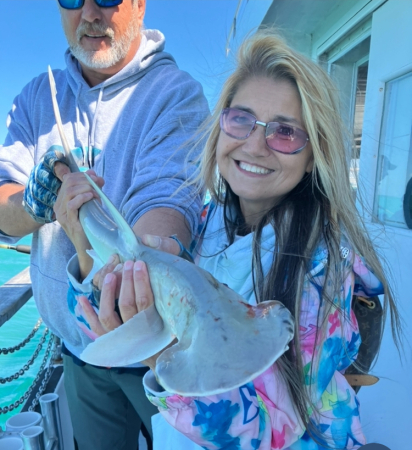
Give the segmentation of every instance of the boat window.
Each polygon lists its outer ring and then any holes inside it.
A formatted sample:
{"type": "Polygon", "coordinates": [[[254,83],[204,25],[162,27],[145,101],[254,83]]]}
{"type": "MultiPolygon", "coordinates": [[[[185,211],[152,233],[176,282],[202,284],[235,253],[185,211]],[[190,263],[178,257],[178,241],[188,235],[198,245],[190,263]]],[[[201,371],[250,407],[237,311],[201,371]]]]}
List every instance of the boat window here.
{"type": "Polygon", "coordinates": [[[400,228],[412,228],[411,218],[412,190],[412,136],[412,71],[404,75],[388,81],[385,86],[384,108],[379,145],[378,161],[374,205],[374,213],[380,221],[392,226],[400,228]]]}
{"type": "Polygon", "coordinates": [[[341,50],[340,54],[335,48],[328,54],[323,57],[328,59],[328,63],[329,73],[337,86],[339,91],[341,113],[343,119],[349,130],[350,139],[347,143],[348,157],[350,160],[350,182],[354,192],[354,196],[356,196],[358,182],[359,164],[362,141],[362,135],[364,111],[368,71],[369,61],[370,37],[367,37],[353,47],[348,49],[350,39],[345,39],[346,45],[342,50],[342,45],[337,47],[341,50]]]}

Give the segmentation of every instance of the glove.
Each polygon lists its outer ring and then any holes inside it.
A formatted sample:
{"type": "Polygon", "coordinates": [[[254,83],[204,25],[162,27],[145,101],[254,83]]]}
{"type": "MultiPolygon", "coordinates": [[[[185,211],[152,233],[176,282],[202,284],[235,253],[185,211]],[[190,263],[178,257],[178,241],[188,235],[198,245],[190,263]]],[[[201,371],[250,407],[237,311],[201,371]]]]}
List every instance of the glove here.
{"type": "Polygon", "coordinates": [[[62,182],[58,179],[54,173],[54,166],[57,161],[68,165],[66,160],[59,146],[52,146],[47,152],[41,162],[33,168],[24,191],[23,206],[26,212],[37,222],[42,224],[54,222],[55,220],[53,208],[62,182]]]}

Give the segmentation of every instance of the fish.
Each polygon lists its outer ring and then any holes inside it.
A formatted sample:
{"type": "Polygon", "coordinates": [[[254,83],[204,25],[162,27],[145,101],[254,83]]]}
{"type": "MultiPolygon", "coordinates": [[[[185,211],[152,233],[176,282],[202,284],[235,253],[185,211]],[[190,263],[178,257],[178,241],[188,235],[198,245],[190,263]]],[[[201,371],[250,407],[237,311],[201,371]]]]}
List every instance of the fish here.
{"type": "MultiPolygon", "coordinates": [[[[82,360],[90,364],[106,367],[123,367],[146,359],[160,352],[156,362],[155,371],[158,380],[165,390],[184,396],[202,396],[219,394],[247,384],[265,371],[287,350],[294,333],[294,320],[289,310],[281,303],[275,300],[264,301],[254,306],[249,305],[239,294],[220,282],[207,271],[180,257],[145,246],[101,189],[85,174],[90,183],[96,191],[102,204],[93,199],[81,206],[79,213],[79,219],[93,248],[103,263],[114,253],[118,253],[121,260],[141,260],[146,264],[154,297],[154,305],[140,312],[114,330],[98,338],[87,346],[80,356],[82,360]]],[[[49,67],[49,74],[54,110],[66,158],[72,171],[79,171],[63,133],[52,72],[49,67]]]]}

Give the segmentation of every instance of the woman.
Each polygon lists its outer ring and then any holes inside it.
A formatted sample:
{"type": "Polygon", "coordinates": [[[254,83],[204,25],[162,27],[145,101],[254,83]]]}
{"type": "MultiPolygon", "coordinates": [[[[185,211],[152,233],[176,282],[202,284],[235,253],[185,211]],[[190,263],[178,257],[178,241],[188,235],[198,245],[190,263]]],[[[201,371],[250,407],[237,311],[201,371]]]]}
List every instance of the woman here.
{"type": "MultiPolygon", "coordinates": [[[[345,369],[355,361],[360,343],[358,325],[351,307],[352,295],[370,296],[385,293],[385,304],[390,306],[395,341],[398,337],[399,319],[390,289],[372,244],[360,220],[351,192],[342,125],[335,96],[336,92],[327,75],[315,64],[291,49],[276,36],[260,33],[246,41],[240,49],[236,69],[226,82],[210,126],[208,139],[200,163],[199,183],[210,191],[212,201],[202,216],[203,223],[194,250],[196,263],[208,270],[219,280],[238,292],[251,304],[270,299],[282,301],[295,317],[296,325],[293,345],[273,366],[246,386],[211,397],[187,398],[165,392],[155,379],[156,355],[145,362],[152,370],[144,377],[147,395],[170,424],[204,448],[247,449],[308,449],[329,448],[356,449],[365,443],[360,421],[358,398],[344,377],[345,369]]],[[[135,263],[135,283],[132,278],[130,261],[125,267],[120,301],[137,288],[135,312],[144,309],[153,301],[146,269],[141,262],[135,263]]],[[[107,274],[101,297],[113,304],[115,295],[116,276],[107,274]]],[[[92,329],[99,334],[107,331],[97,325],[94,312],[84,297],[80,301],[92,329]]]]}

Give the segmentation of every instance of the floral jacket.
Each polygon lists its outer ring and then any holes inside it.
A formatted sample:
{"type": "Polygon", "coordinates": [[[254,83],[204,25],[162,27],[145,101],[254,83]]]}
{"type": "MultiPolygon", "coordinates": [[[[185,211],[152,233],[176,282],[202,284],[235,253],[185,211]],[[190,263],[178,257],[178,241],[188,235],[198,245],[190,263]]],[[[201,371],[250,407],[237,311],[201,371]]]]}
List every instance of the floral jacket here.
{"type": "MultiPolygon", "coordinates": [[[[327,261],[327,251],[322,245],[316,251],[311,262],[311,268],[304,282],[299,333],[306,377],[305,382],[321,412],[318,416],[312,415],[313,424],[323,435],[317,444],[303,427],[294,409],[292,400],[275,364],[251,382],[236,389],[218,395],[203,397],[185,397],[164,391],[157,383],[152,372],[147,373],[144,380],[147,396],[171,425],[205,449],[246,450],[286,449],[291,450],[315,450],[327,448],[357,449],[366,442],[361,428],[359,403],[355,393],[344,377],[345,370],[356,358],[360,342],[360,337],[356,319],[351,308],[351,301],[353,294],[372,297],[383,293],[382,285],[366,265],[362,258],[352,252],[348,243],[342,247],[342,263],[345,269],[340,294],[334,301],[334,305],[328,316],[326,329],[318,329],[317,322],[318,312],[325,307],[321,299],[327,261]],[[319,338],[315,344],[316,331],[319,338]],[[339,314],[339,309],[343,310],[344,314],[339,314]]],[[[70,261],[68,268],[70,286],[68,296],[69,308],[75,316],[79,325],[91,339],[95,338],[77,302],[78,294],[86,294],[93,305],[93,297],[90,292],[90,285],[80,287],[75,281],[76,261],[70,261]]],[[[244,238],[240,239],[231,255],[236,268],[248,253],[250,259],[250,243],[242,244],[244,238]]],[[[209,242],[215,241],[224,246],[223,235],[217,236],[216,229],[224,230],[220,224],[211,222],[206,228],[202,250],[207,247],[208,228],[212,237],[209,242]]],[[[262,239],[266,239],[266,248],[273,248],[274,238],[272,230],[269,226],[263,230],[262,239]]],[[[220,277],[213,268],[205,266],[216,278],[232,287],[230,281],[220,277]]],[[[251,304],[255,303],[253,296],[248,296],[246,291],[236,290],[251,304]]],[[[271,259],[270,251],[262,253],[262,264],[265,257],[271,259]]],[[[204,224],[208,212],[207,208],[201,216],[204,224]]],[[[215,214],[216,219],[219,223],[219,214],[215,214]]]]}
{"type": "MultiPolygon", "coordinates": [[[[351,307],[352,295],[374,296],[382,293],[382,285],[367,267],[361,257],[354,255],[348,246],[342,248],[342,262],[346,273],[340,292],[328,317],[327,327],[319,330],[320,335],[315,346],[318,312],[325,306],[321,299],[327,261],[327,252],[321,245],[312,259],[310,274],[305,278],[299,330],[306,383],[320,411],[319,415],[312,414],[313,424],[322,434],[318,444],[311,438],[302,425],[294,409],[292,400],[280,375],[276,363],[250,383],[222,394],[204,397],[185,397],[164,391],[156,382],[151,371],[146,374],[144,383],[149,400],[158,407],[164,418],[175,428],[205,449],[246,450],[267,450],[272,449],[311,450],[327,448],[356,449],[366,443],[361,427],[359,402],[354,392],[344,377],[345,370],[356,358],[360,342],[360,337],[356,319],[351,307]],[[339,314],[338,308],[344,309],[344,314],[339,314]],[[311,364],[315,365],[312,372],[311,364]]],[[[234,254],[234,260],[238,262],[241,258],[234,254]]]]}

